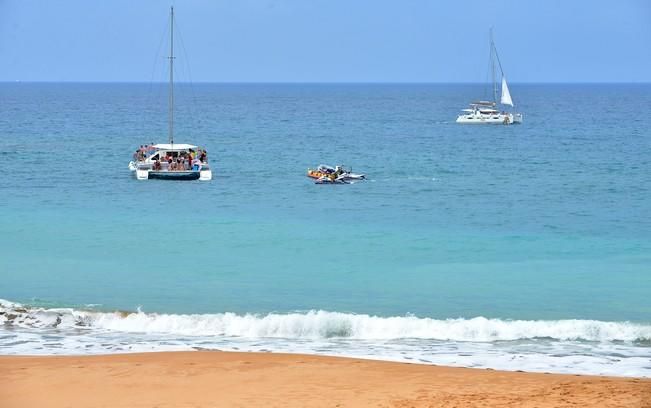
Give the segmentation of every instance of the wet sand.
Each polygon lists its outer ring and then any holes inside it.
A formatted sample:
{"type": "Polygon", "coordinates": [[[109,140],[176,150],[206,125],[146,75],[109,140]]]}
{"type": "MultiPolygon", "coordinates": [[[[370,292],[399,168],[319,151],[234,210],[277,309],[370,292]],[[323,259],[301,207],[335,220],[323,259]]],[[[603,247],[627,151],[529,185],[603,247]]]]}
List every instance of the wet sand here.
{"type": "Polygon", "coordinates": [[[154,407],[437,407],[651,407],[651,379],[564,375],[497,371],[290,354],[197,351],[88,356],[0,356],[0,408],[59,407],[127,407],[131,408],[154,407]]]}

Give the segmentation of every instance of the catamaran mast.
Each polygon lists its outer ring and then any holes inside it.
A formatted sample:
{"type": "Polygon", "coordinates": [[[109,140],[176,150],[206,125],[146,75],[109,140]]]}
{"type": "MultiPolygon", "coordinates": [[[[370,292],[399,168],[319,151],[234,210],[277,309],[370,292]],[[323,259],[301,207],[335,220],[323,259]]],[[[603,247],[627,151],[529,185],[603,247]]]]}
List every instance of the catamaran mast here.
{"type": "MultiPolygon", "coordinates": [[[[493,40],[493,32],[491,26],[490,33],[491,64],[493,84],[494,102],[497,103],[497,85],[495,65],[495,61],[496,59],[499,68],[499,72],[502,80],[502,88],[506,87],[505,76],[497,50],[493,40]]],[[[502,97],[500,100],[501,103],[506,103],[502,100],[504,97],[504,89],[502,89],[502,97]]],[[[510,94],[509,96],[509,102],[510,100],[510,94]]],[[[512,104],[512,102],[506,104],[512,104]]]]}
{"type": "Polygon", "coordinates": [[[492,42],[492,30],[491,32],[491,36],[492,48],[494,52],[496,60],[497,60],[501,76],[504,77],[504,73],[503,69],[501,65],[501,62],[499,58],[499,55],[496,48],[494,44],[494,42],[492,42]]]}
{"type": "Polygon", "coordinates": [[[490,31],[490,56],[491,72],[493,88],[493,101],[496,105],[497,101],[497,86],[495,68],[495,58],[494,56],[495,48],[493,40],[493,31],[491,26],[490,31]]]}
{"type": "Polygon", "coordinates": [[[174,58],[173,49],[173,35],[174,17],[174,13],[173,6],[171,6],[170,19],[170,52],[169,61],[170,65],[169,70],[170,70],[169,85],[169,113],[168,111],[169,119],[169,143],[173,145],[173,127],[174,123],[173,116],[173,106],[174,102],[173,85],[173,62],[174,58]]]}

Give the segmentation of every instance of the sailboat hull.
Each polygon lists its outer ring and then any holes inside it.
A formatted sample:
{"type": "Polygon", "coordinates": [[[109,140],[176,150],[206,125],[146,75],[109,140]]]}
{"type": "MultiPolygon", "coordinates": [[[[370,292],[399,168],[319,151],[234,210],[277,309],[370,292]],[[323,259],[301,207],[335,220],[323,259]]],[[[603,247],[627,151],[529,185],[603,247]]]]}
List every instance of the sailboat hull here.
{"type": "Polygon", "coordinates": [[[517,113],[511,114],[512,113],[504,114],[500,113],[500,114],[487,115],[483,114],[475,114],[459,115],[455,123],[466,124],[488,124],[501,125],[518,124],[522,123],[522,114],[517,113]]]}

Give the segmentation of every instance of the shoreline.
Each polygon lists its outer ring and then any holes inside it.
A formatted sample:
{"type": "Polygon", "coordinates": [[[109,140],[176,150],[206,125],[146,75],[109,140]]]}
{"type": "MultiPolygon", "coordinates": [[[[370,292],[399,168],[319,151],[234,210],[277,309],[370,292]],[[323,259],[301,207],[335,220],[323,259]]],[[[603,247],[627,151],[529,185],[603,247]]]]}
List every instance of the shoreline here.
{"type": "Polygon", "coordinates": [[[163,407],[266,406],[298,407],[369,406],[398,407],[494,406],[542,407],[577,406],[614,407],[651,407],[651,379],[641,378],[499,371],[490,369],[463,368],[340,357],[296,354],[208,351],[183,351],[73,356],[0,356],[0,398],[3,407],[163,407]]]}

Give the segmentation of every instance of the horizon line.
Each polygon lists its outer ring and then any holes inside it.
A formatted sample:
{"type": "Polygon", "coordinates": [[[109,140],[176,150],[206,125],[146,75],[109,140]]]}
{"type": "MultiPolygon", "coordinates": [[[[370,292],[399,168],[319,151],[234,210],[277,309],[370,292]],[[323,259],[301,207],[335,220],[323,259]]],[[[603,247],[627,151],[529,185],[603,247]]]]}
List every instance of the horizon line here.
{"type": "MultiPolygon", "coordinates": [[[[346,85],[485,85],[487,82],[457,81],[175,81],[175,84],[211,84],[234,85],[346,85]]],[[[0,84],[15,84],[19,83],[32,84],[145,84],[168,84],[168,81],[156,81],[122,80],[115,81],[109,80],[0,80],[0,84]]],[[[651,81],[512,81],[511,84],[538,85],[639,85],[651,84],[651,81]]]]}

